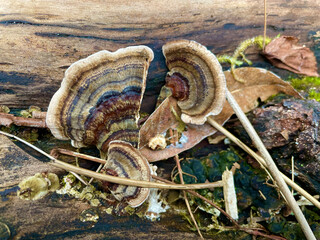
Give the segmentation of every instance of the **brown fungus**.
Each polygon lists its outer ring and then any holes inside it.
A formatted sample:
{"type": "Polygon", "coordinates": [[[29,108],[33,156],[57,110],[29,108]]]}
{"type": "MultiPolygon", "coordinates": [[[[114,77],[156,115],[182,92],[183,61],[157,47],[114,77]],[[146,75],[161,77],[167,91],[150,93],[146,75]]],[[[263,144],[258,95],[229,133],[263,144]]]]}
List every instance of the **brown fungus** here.
{"type": "MultiPolygon", "coordinates": [[[[168,84],[179,90],[188,89],[188,97],[184,100],[177,100],[182,113],[181,118],[185,123],[204,124],[205,120],[218,130],[221,126],[209,115],[216,115],[220,113],[225,99],[227,100],[247,132],[254,144],[265,160],[267,168],[277,184],[294,213],[304,232],[307,239],[315,239],[311,229],[306,220],[302,212],[291,193],[275,163],[262,142],[260,138],[233,96],[226,87],[225,80],[221,67],[215,56],[203,46],[196,42],[185,40],[181,40],[166,44],[163,48],[163,52],[166,58],[167,65],[170,71],[168,75],[169,79],[166,81],[170,83],[170,77],[174,76],[173,84],[168,84]]],[[[183,97],[180,93],[175,95],[175,91],[172,91],[174,96],[183,97]]]]}
{"type": "Polygon", "coordinates": [[[178,101],[178,105],[182,112],[181,119],[186,123],[190,123],[199,125],[204,124],[208,116],[219,114],[222,109],[225,98],[226,100],[225,94],[226,84],[224,75],[221,66],[215,56],[204,46],[194,41],[184,40],[178,40],[167,43],[163,47],[163,53],[166,59],[166,63],[170,71],[168,73],[166,79],[166,86],[172,89],[172,94],[178,101]]]}
{"type": "MultiPolygon", "coordinates": [[[[147,160],[142,156],[140,152],[129,143],[122,141],[112,141],[109,145],[108,153],[108,157],[105,165],[102,171],[110,175],[138,180],[151,181],[151,172],[150,167],[147,160]]],[[[117,200],[122,201],[126,201],[129,205],[133,207],[137,207],[141,205],[148,197],[150,192],[150,188],[142,188],[131,186],[121,185],[103,181],[103,185],[110,190],[113,195],[117,200]]]]}
{"type": "Polygon", "coordinates": [[[67,70],[64,78],[59,89],[54,95],[49,105],[46,121],[48,126],[55,137],[62,140],[71,139],[74,147],[81,147],[91,145],[97,146],[102,153],[106,153],[108,148],[109,143],[113,140],[122,140],[130,142],[134,147],[138,147],[139,135],[139,130],[137,124],[142,97],[145,89],[147,72],[150,62],[153,58],[153,53],[151,49],[145,46],[135,46],[125,48],[112,52],[104,50],[94,54],[86,58],[73,63],[67,70]]]}

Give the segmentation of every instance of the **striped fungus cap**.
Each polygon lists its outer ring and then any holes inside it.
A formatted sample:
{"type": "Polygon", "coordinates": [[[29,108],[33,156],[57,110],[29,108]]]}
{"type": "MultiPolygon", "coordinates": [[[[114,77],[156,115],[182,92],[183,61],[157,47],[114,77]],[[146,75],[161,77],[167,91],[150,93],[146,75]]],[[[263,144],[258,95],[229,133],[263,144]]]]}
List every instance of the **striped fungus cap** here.
{"type": "Polygon", "coordinates": [[[182,113],[181,118],[185,123],[203,125],[209,115],[216,115],[221,112],[226,96],[226,80],[220,64],[214,54],[202,45],[194,41],[184,40],[177,40],[165,44],[162,49],[164,54],[169,71],[166,78],[166,86],[172,89],[172,96],[178,100],[178,105],[181,109],[182,113]]]}
{"type": "MultiPolygon", "coordinates": [[[[120,49],[115,52],[101,51],[71,65],[66,72],[60,88],[54,95],[49,105],[46,121],[48,126],[55,137],[64,140],[71,139],[72,145],[76,147],[95,145],[100,150],[101,155],[108,160],[103,170],[108,174],[133,179],[150,181],[150,168],[148,162],[137,149],[139,141],[139,131],[137,123],[139,116],[140,105],[146,84],[146,76],[149,65],[153,58],[153,53],[151,49],[145,46],[136,46],[120,49]]],[[[111,191],[118,200],[126,200],[133,208],[143,203],[149,194],[149,189],[114,184],[104,183],[111,186],[111,191]]]]}
{"type": "Polygon", "coordinates": [[[114,52],[103,50],[74,63],[66,70],[64,78],[59,89],[54,95],[49,105],[47,115],[46,122],[52,133],[57,138],[63,140],[71,139],[72,145],[76,147],[80,147],[94,145],[103,153],[107,152],[109,144],[112,140],[121,140],[130,142],[134,147],[138,147],[139,137],[139,130],[137,124],[142,97],[145,89],[147,72],[149,65],[153,58],[153,53],[151,49],[146,46],[134,46],[120,49],[114,52]]]}
{"type": "MultiPolygon", "coordinates": [[[[138,180],[151,181],[151,172],[149,164],[145,157],[140,153],[140,151],[133,147],[130,143],[122,141],[114,140],[109,145],[107,162],[104,167],[102,171],[109,175],[117,176],[122,177],[138,180]]],[[[150,192],[149,188],[142,188],[138,187],[115,184],[107,182],[102,182],[104,187],[110,190],[114,197],[119,201],[124,201],[128,203],[131,207],[137,207],[141,205],[148,197],[150,192]]]]}

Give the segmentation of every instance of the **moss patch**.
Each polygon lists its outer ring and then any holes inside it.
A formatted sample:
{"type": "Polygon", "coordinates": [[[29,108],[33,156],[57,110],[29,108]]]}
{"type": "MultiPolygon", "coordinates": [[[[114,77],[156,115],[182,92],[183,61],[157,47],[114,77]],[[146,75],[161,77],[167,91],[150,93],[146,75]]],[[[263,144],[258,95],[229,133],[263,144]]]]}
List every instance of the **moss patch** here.
{"type": "Polygon", "coordinates": [[[298,78],[293,78],[289,79],[292,85],[295,89],[303,91],[307,96],[305,96],[309,99],[315,99],[316,101],[320,101],[320,77],[304,77],[300,79],[298,78]]]}

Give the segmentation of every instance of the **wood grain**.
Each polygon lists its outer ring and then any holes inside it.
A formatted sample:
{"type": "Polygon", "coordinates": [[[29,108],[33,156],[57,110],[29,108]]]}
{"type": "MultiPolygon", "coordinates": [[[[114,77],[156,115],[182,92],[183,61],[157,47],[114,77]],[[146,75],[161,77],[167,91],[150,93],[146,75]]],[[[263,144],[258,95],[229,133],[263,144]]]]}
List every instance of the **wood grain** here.
{"type": "MultiPolygon", "coordinates": [[[[158,239],[188,239],[197,237],[196,233],[188,231],[186,223],[181,218],[176,215],[166,217],[160,222],[151,222],[145,219],[141,219],[134,215],[122,217],[106,214],[103,206],[99,207],[93,207],[86,201],[82,201],[66,195],[60,195],[52,192],[42,199],[34,201],[21,200],[17,195],[18,184],[21,180],[27,177],[32,176],[36,173],[48,171],[57,173],[61,175],[61,170],[53,167],[44,162],[42,162],[30,155],[23,145],[19,146],[15,145],[11,140],[4,136],[0,135],[0,225],[6,224],[9,227],[11,234],[9,239],[118,239],[140,239],[144,238],[149,239],[154,236],[158,239]],[[82,222],[81,218],[86,210],[99,216],[99,219],[97,223],[90,221],[82,222]]],[[[0,231],[0,239],[8,239],[2,235],[4,233],[0,231]]]]}
{"type": "MultiPolygon", "coordinates": [[[[151,112],[157,95],[164,82],[166,68],[161,48],[165,42],[175,39],[186,39],[195,40],[206,46],[216,54],[232,53],[240,41],[263,33],[263,2],[244,0],[235,1],[209,0],[188,1],[184,0],[169,1],[147,0],[128,1],[124,0],[88,0],[2,0],[0,4],[0,103],[17,108],[25,108],[35,104],[46,110],[52,96],[59,86],[65,71],[72,63],[102,49],[113,51],[125,46],[145,44],[154,49],[155,57],[150,66],[145,97],[142,110],[151,112]]],[[[13,239],[105,239],[106,234],[115,239],[155,238],[160,239],[185,239],[196,238],[197,234],[185,232],[175,228],[148,222],[135,218],[118,218],[104,215],[96,225],[79,222],[79,213],[88,208],[90,204],[72,199],[53,198],[49,196],[37,202],[29,202],[18,199],[15,195],[16,185],[24,177],[43,171],[56,171],[18,148],[7,139],[0,137],[0,194],[0,222],[7,224],[11,230],[13,239]]],[[[291,0],[284,1],[268,0],[268,27],[267,34],[272,37],[278,34],[298,36],[303,44],[311,47],[314,43],[309,34],[320,30],[320,0],[309,0],[305,1],[291,0]]],[[[265,61],[252,49],[247,56],[260,64],[265,61]]]]}
{"type": "MultiPolygon", "coordinates": [[[[231,53],[240,41],[250,37],[263,34],[263,1],[254,1],[244,0],[228,2],[220,0],[216,1],[207,0],[191,1],[180,0],[174,1],[141,0],[135,1],[114,0],[102,1],[96,0],[88,1],[66,0],[7,0],[1,2],[0,9],[0,104],[5,104],[11,107],[25,107],[35,104],[46,109],[53,94],[58,88],[63,77],[65,69],[74,62],[102,49],[113,50],[131,45],[147,44],[155,51],[155,58],[150,67],[148,81],[143,110],[150,111],[154,104],[155,96],[163,83],[166,69],[161,50],[161,46],[168,40],[185,38],[195,40],[205,45],[216,54],[231,53]]],[[[310,31],[316,31],[320,29],[320,0],[310,0],[302,2],[296,0],[286,1],[269,0],[268,5],[268,36],[274,36],[280,33],[284,35],[294,35],[300,38],[302,43],[311,46],[313,41],[309,36],[310,31]]],[[[258,55],[252,54],[251,58],[260,61],[264,61],[258,55]]]]}

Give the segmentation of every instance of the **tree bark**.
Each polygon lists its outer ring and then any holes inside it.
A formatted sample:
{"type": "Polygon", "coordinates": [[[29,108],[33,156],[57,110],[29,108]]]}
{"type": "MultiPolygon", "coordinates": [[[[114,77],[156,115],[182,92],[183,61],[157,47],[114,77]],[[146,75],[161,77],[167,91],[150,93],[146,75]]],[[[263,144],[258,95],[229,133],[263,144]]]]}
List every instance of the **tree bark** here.
{"type": "MultiPolygon", "coordinates": [[[[175,39],[188,39],[195,40],[206,46],[216,54],[223,54],[232,53],[240,41],[254,36],[263,34],[263,2],[244,0],[228,2],[203,0],[197,1],[186,1],[182,0],[172,1],[141,0],[130,2],[120,0],[97,1],[99,0],[87,1],[67,0],[63,1],[17,0],[5,0],[0,4],[0,104],[21,108],[36,104],[46,110],[52,96],[59,86],[65,71],[72,63],[93,53],[105,49],[112,51],[125,46],[144,44],[149,46],[155,51],[155,57],[150,67],[143,110],[150,111],[155,104],[155,97],[164,81],[166,69],[161,47],[165,42],[175,39]]],[[[313,41],[309,34],[320,29],[320,0],[299,2],[298,0],[284,1],[269,0],[267,4],[268,10],[268,20],[267,35],[273,37],[280,33],[282,35],[293,35],[299,37],[302,43],[311,46],[313,41]]],[[[249,51],[249,58],[259,61],[264,61],[253,51],[249,51]]]]}

